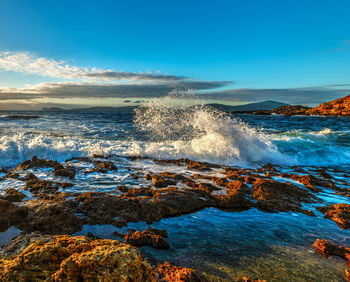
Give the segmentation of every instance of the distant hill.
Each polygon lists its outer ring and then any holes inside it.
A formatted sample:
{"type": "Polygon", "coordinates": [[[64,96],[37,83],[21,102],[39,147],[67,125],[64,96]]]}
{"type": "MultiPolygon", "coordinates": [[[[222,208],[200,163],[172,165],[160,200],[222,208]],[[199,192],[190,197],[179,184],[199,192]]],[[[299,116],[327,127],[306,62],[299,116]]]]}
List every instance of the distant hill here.
{"type": "Polygon", "coordinates": [[[84,112],[90,112],[88,111],[97,112],[102,112],[121,111],[128,111],[133,109],[137,107],[138,106],[130,106],[112,107],[100,107],[96,106],[98,107],[77,108],[73,109],[67,109],[69,110],[63,109],[58,107],[42,108],[42,111],[65,111],[84,112]]]}
{"type": "Polygon", "coordinates": [[[232,114],[242,114],[242,113],[246,114],[269,115],[276,114],[288,116],[295,115],[307,115],[330,116],[350,116],[350,94],[348,96],[321,104],[317,107],[311,108],[305,106],[297,105],[283,105],[271,110],[253,110],[241,111],[237,110],[235,111],[231,111],[232,114]]]}
{"type": "Polygon", "coordinates": [[[48,108],[44,107],[43,109],[42,107],[42,111],[66,111],[64,109],[57,107],[52,107],[48,108]]]}
{"type": "Polygon", "coordinates": [[[265,110],[272,110],[281,106],[287,106],[288,104],[280,102],[274,101],[262,101],[264,102],[251,103],[243,105],[233,106],[218,104],[217,103],[207,104],[208,106],[212,107],[221,111],[228,112],[250,111],[265,110]]]}
{"type": "MultiPolygon", "coordinates": [[[[208,106],[224,112],[241,111],[269,110],[272,110],[278,107],[289,105],[284,103],[273,101],[262,101],[264,102],[252,103],[243,105],[235,106],[225,105],[216,103],[208,104],[206,105],[208,106]]],[[[92,111],[96,112],[100,112],[123,111],[128,111],[132,110],[138,106],[132,106],[110,107],[103,107],[98,106],[94,107],[78,108],[66,110],[58,107],[42,108],[43,111],[64,111],[87,112],[92,111]]]]}

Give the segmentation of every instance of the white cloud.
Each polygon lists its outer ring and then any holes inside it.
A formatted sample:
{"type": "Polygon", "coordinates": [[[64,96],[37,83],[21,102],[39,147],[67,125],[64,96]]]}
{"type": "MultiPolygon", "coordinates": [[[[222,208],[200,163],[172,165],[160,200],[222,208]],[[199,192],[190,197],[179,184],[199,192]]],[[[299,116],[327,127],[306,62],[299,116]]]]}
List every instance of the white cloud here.
{"type": "Polygon", "coordinates": [[[50,59],[43,57],[37,57],[29,53],[25,52],[0,52],[0,68],[7,71],[22,72],[20,73],[34,74],[42,76],[59,78],[72,79],[83,76],[85,74],[93,71],[88,69],[69,65],[63,61],[58,61],[50,59]]]}
{"type": "Polygon", "coordinates": [[[0,52],[0,69],[4,70],[29,74],[34,74],[45,77],[50,77],[73,80],[88,81],[127,81],[136,83],[139,81],[152,81],[152,83],[168,81],[171,82],[176,81],[189,80],[187,77],[181,76],[156,73],[129,72],[94,68],[84,68],[68,64],[64,61],[59,61],[43,57],[38,57],[27,52],[0,52]]]}

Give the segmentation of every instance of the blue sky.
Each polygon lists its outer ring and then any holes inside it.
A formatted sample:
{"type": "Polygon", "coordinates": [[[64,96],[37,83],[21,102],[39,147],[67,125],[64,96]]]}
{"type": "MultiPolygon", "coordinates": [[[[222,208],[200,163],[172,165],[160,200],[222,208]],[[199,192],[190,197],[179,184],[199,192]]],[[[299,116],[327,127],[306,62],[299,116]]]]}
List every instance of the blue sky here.
{"type": "MultiPolygon", "coordinates": [[[[172,78],[170,87],[166,78],[158,80],[138,76],[132,79],[100,80],[87,80],[85,76],[78,78],[47,71],[41,72],[26,68],[27,62],[42,58],[56,65],[61,63],[69,67],[75,67],[93,72],[111,71],[124,73],[173,75],[197,82],[233,82],[219,84],[218,88],[198,86],[195,90],[201,93],[211,92],[210,99],[232,104],[260,101],[268,98],[297,104],[300,97],[304,104],[315,104],[345,95],[348,90],[350,67],[350,1],[288,1],[163,1],[77,1],[1,0],[0,5],[0,82],[1,104],[28,103],[35,107],[39,104],[33,93],[45,98],[45,103],[63,104],[120,104],[126,96],[137,99],[163,95],[167,89],[179,88],[172,78]],[[80,89],[86,84],[92,92],[92,85],[103,86],[96,98],[92,93],[85,96],[75,90],[69,96],[51,92],[63,85],[68,94],[68,85],[79,84],[80,89]],[[156,84],[154,95],[140,93],[139,84],[147,84],[147,89],[156,84]],[[117,86],[128,84],[128,92],[115,91],[117,86]],[[279,89],[278,96],[274,92],[268,95],[265,89],[279,89]],[[13,56],[9,58],[9,54],[25,54],[29,57],[13,56]],[[138,84],[135,94],[130,84],[138,84]],[[160,92],[158,84],[168,84],[160,92]],[[245,94],[248,90],[253,90],[255,96],[245,94]],[[259,95],[258,89],[264,90],[265,95],[259,95]],[[338,87],[327,87],[335,84],[343,84],[338,87]],[[289,93],[283,97],[282,89],[289,93]],[[108,95],[104,94],[109,84],[108,95]],[[305,95],[309,95],[310,99],[305,99],[305,95]],[[29,93],[28,98],[22,96],[29,93]]],[[[48,66],[41,64],[42,69],[48,66]]],[[[56,67],[51,64],[50,70],[56,67]]]]}

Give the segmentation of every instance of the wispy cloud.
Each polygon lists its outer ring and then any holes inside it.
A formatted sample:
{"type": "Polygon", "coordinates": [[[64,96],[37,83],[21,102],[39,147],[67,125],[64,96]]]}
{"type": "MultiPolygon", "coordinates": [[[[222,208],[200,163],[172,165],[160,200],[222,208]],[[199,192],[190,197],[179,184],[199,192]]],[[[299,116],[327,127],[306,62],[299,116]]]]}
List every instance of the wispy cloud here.
{"type": "Polygon", "coordinates": [[[168,74],[132,72],[119,71],[113,70],[108,70],[97,68],[88,68],[71,65],[63,61],[59,61],[43,57],[38,57],[27,52],[0,52],[0,69],[8,71],[39,75],[39,76],[48,77],[60,78],[72,80],[82,79],[83,81],[90,80],[94,81],[99,80],[113,81],[117,80],[138,81],[160,81],[162,82],[167,81],[171,82],[175,81],[192,80],[189,78],[184,76],[168,75],[168,74]]]}
{"type": "Polygon", "coordinates": [[[150,98],[168,95],[172,91],[176,89],[181,90],[193,89],[194,90],[204,90],[213,89],[227,85],[227,82],[215,81],[180,81],[175,83],[158,83],[152,84],[148,83],[144,84],[139,83],[135,84],[103,84],[81,83],[72,82],[54,83],[44,83],[33,86],[29,88],[0,88],[0,99],[5,100],[6,98],[10,100],[17,99],[23,99],[27,94],[29,99],[42,97],[53,98],[150,98]]]}
{"type": "Polygon", "coordinates": [[[0,52],[0,69],[8,71],[18,72],[30,74],[34,74],[47,77],[66,78],[70,79],[80,77],[85,74],[92,71],[86,68],[81,68],[76,66],[72,66],[68,64],[63,61],[58,61],[50,59],[43,57],[36,57],[30,53],[22,52],[0,52]]]}

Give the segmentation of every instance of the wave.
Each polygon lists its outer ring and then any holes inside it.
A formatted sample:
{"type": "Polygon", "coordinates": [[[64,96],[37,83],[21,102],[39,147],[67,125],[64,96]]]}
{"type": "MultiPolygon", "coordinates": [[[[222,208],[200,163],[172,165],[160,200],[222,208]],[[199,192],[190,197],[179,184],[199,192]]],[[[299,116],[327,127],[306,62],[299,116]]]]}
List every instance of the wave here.
{"type": "MultiPolygon", "coordinates": [[[[144,103],[135,110],[134,121],[129,114],[127,121],[124,117],[123,123],[116,123],[108,116],[97,122],[94,116],[77,116],[72,112],[68,122],[59,116],[48,119],[39,119],[29,125],[19,122],[14,126],[9,127],[5,125],[0,128],[0,166],[11,167],[35,155],[41,158],[53,159],[61,161],[74,157],[84,157],[96,154],[128,156],[135,155],[159,159],[169,159],[186,158],[220,164],[244,167],[262,165],[269,162],[284,166],[297,165],[311,165],[322,166],[350,164],[350,127],[342,124],[329,124],[322,128],[319,124],[315,125],[318,130],[309,130],[315,127],[307,125],[303,129],[293,130],[296,126],[300,129],[300,124],[294,125],[288,125],[285,132],[281,132],[280,121],[272,121],[268,124],[261,123],[258,116],[256,120],[260,127],[254,127],[233,116],[205,106],[199,101],[176,95],[172,95],[162,98],[154,99],[144,103]]],[[[310,122],[309,117],[305,117],[305,122],[310,122]]]]}
{"type": "Polygon", "coordinates": [[[2,115],[1,117],[0,115],[0,120],[3,121],[20,120],[26,120],[37,119],[41,117],[37,115],[2,115]]]}
{"type": "Polygon", "coordinates": [[[192,106],[188,105],[188,99],[183,99],[176,95],[163,98],[157,98],[145,103],[135,110],[135,123],[144,131],[149,134],[149,142],[142,144],[134,144],[131,152],[135,154],[139,154],[156,158],[188,158],[196,160],[218,163],[223,164],[245,166],[270,162],[288,165],[294,164],[294,160],[279,152],[278,148],[269,140],[265,134],[249,126],[240,120],[227,114],[201,104],[192,106]]]}
{"type": "Polygon", "coordinates": [[[20,162],[32,158],[32,156],[37,156],[41,158],[63,161],[70,158],[75,157],[89,156],[95,153],[100,154],[108,154],[115,151],[116,147],[113,142],[95,139],[85,139],[78,137],[67,136],[65,137],[44,134],[26,133],[21,133],[14,135],[8,135],[0,137],[0,165],[8,167],[16,165],[20,162]]]}

